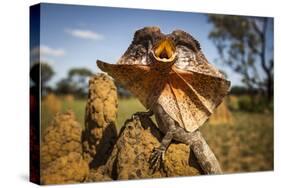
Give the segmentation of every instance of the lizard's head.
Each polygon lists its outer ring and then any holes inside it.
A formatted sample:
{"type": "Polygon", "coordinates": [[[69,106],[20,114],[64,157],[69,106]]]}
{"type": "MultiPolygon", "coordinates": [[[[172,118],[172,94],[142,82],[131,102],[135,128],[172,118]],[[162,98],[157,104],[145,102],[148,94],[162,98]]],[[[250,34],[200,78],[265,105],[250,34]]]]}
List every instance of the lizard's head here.
{"type": "Polygon", "coordinates": [[[131,44],[123,55],[116,64],[142,64],[144,65],[154,63],[158,63],[164,65],[177,64],[177,62],[181,62],[181,64],[189,65],[188,61],[195,61],[195,56],[200,50],[200,45],[192,36],[185,32],[181,30],[176,30],[169,34],[163,34],[159,27],[145,27],[135,32],[133,40],[131,44]]]}
{"type": "Polygon", "coordinates": [[[144,65],[155,64],[160,65],[164,65],[161,67],[170,67],[173,63],[177,68],[185,69],[189,66],[203,61],[201,57],[202,57],[199,43],[189,34],[181,30],[176,30],[169,34],[163,34],[159,27],[152,26],[154,27],[145,27],[135,32],[132,42],[126,51],[118,61],[117,64],[144,65]],[[198,54],[199,60],[197,57],[197,53],[198,54]]]}
{"type": "Polygon", "coordinates": [[[154,60],[161,63],[167,63],[174,62],[176,57],[176,47],[174,43],[170,38],[166,37],[165,38],[158,41],[153,47],[150,52],[150,57],[154,60]]]}

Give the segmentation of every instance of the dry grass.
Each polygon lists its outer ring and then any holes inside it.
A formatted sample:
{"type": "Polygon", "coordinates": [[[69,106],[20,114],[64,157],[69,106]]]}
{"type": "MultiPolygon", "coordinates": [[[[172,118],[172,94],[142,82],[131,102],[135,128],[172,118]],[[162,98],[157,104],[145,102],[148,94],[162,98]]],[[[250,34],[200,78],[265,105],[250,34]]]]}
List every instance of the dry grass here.
{"type": "Polygon", "coordinates": [[[84,117],[86,102],[86,100],[77,99],[73,99],[73,101],[71,104],[71,108],[69,101],[67,101],[65,97],[54,97],[59,101],[60,105],[60,110],[58,111],[54,111],[50,110],[50,104],[52,103],[43,102],[46,100],[44,99],[41,106],[41,129],[43,133],[45,129],[48,125],[52,124],[51,123],[53,118],[57,112],[65,112],[70,109],[73,110],[74,113],[78,122],[82,125],[84,125],[84,117]]]}
{"type": "Polygon", "coordinates": [[[250,113],[240,112],[233,113],[235,120],[234,126],[226,126],[223,124],[216,126],[208,126],[208,124],[202,127],[202,132],[210,146],[218,158],[221,164],[224,171],[229,173],[238,172],[245,172],[262,171],[273,170],[273,114],[250,113]]]}
{"type": "Polygon", "coordinates": [[[209,119],[208,123],[211,125],[222,125],[220,124],[229,125],[233,125],[234,121],[232,114],[228,108],[225,100],[224,102],[222,102],[214,112],[209,119]]]}
{"type": "Polygon", "coordinates": [[[49,112],[54,114],[60,111],[61,109],[61,105],[62,107],[60,99],[55,95],[53,94],[49,94],[45,97],[44,98],[42,102],[42,105],[46,106],[46,107],[49,112]]]}

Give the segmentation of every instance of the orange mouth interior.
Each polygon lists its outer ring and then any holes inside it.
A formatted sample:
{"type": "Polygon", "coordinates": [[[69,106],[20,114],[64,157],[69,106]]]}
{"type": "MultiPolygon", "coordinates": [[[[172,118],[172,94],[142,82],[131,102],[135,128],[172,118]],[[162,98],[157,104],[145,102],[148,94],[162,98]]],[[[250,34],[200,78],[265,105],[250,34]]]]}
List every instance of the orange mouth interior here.
{"type": "Polygon", "coordinates": [[[165,62],[169,62],[174,60],[175,56],[175,46],[173,42],[170,39],[166,38],[155,45],[153,52],[154,52],[154,56],[158,61],[165,62]]]}

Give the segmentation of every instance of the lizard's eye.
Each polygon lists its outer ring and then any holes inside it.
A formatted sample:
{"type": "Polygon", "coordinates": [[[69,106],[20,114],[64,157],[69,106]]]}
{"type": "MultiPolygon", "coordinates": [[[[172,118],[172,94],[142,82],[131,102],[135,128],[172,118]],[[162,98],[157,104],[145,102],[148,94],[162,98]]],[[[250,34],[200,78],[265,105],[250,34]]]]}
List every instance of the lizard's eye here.
{"type": "Polygon", "coordinates": [[[172,40],[168,38],[166,38],[156,43],[157,44],[153,46],[152,52],[154,59],[158,61],[159,62],[170,62],[174,61],[176,54],[175,52],[176,50],[175,46],[172,40]]]}

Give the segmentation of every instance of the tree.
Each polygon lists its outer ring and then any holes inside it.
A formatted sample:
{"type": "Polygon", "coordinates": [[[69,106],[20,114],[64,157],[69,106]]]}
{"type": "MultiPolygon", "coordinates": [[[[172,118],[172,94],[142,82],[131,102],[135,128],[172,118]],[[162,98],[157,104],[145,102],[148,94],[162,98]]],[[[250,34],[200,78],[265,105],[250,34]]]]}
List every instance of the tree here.
{"type": "Polygon", "coordinates": [[[68,78],[72,84],[76,86],[76,94],[82,96],[84,96],[87,92],[87,88],[88,84],[87,82],[89,77],[93,75],[93,73],[89,70],[85,68],[72,68],[74,69],[70,69],[68,73],[68,78]]]}
{"type": "Polygon", "coordinates": [[[114,82],[115,85],[117,89],[117,93],[119,97],[124,98],[128,98],[132,96],[132,94],[120,84],[118,82],[114,82]]]}
{"type": "Polygon", "coordinates": [[[56,88],[56,92],[59,94],[72,94],[79,97],[85,97],[87,93],[88,79],[89,77],[93,75],[93,73],[89,70],[85,68],[73,68],[68,71],[68,73],[67,78],[64,78],[57,82],[56,88]]]}
{"type": "Polygon", "coordinates": [[[65,78],[61,80],[57,83],[56,88],[56,92],[59,94],[74,94],[76,90],[76,85],[74,85],[69,79],[65,79],[65,78]]]}
{"type": "Polygon", "coordinates": [[[41,76],[40,74],[41,86],[42,93],[43,97],[45,95],[52,90],[51,88],[47,86],[47,82],[52,78],[55,73],[53,70],[53,69],[49,64],[44,62],[40,62],[40,68],[41,76]]]}
{"type": "Polygon", "coordinates": [[[229,16],[219,15],[209,15],[209,21],[214,26],[208,37],[213,41],[218,51],[223,62],[232,68],[236,72],[243,76],[243,81],[250,90],[258,89],[266,92],[267,98],[271,101],[273,94],[273,58],[272,47],[273,21],[271,18],[255,17],[229,16]]]}
{"type": "Polygon", "coordinates": [[[42,87],[46,87],[46,83],[51,79],[54,74],[54,72],[51,66],[47,63],[42,62],[40,63],[41,75],[41,81],[42,87]]]}
{"type": "Polygon", "coordinates": [[[75,77],[73,76],[78,76],[80,80],[84,81],[86,77],[92,76],[93,74],[89,69],[83,68],[72,68],[74,69],[70,69],[68,73],[68,77],[71,78],[75,77]]]}

